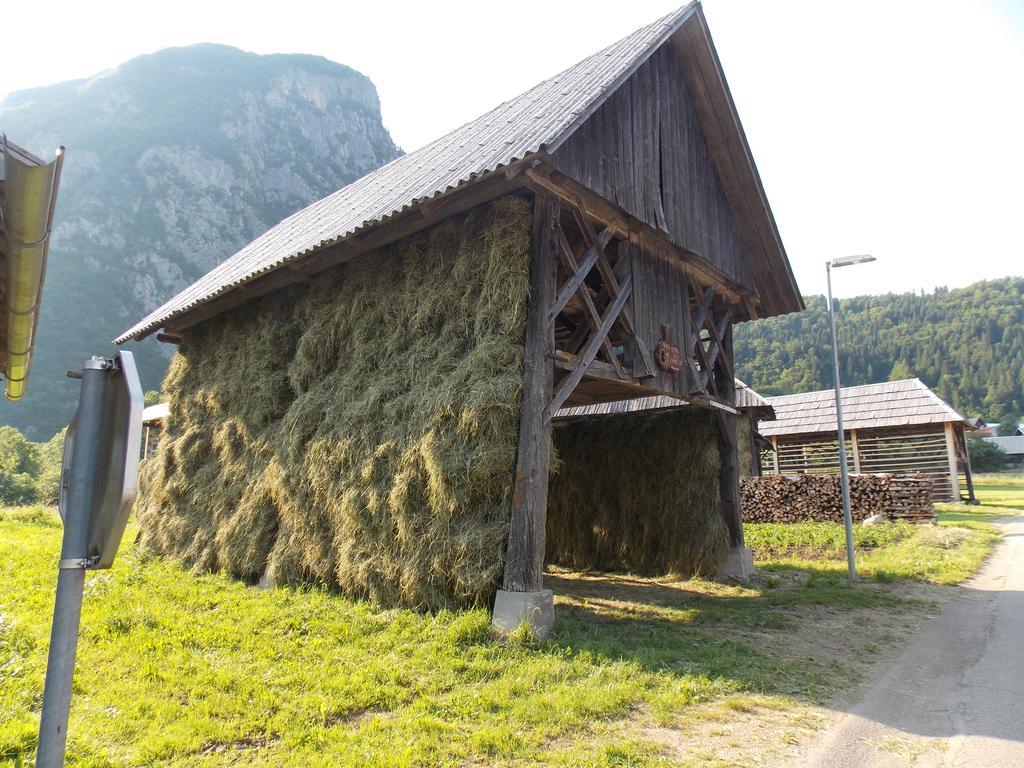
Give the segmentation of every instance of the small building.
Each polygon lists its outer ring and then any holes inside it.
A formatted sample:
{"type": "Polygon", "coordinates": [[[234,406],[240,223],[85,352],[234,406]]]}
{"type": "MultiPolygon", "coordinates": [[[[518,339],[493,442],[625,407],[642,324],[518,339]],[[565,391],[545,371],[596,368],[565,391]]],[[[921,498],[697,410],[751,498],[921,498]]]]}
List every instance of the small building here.
{"type": "Polygon", "coordinates": [[[169,403],[163,402],[145,407],[143,411],[143,430],[142,459],[152,458],[156,450],[160,432],[169,413],[169,403]]]}
{"type": "Polygon", "coordinates": [[[1017,468],[1024,467],[1024,435],[1015,435],[1013,436],[1004,436],[984,437],[986,441],[1002,449],[1006,454],[1006,459],[1008,468],[1017,468]]]}
{"type": "Polygon", "coordinates": [[[981,417],[977,417],[969,422],[974,428],[973,434],[979,437],[991,437],[995,435],[998,424],[992,424],[986,423],[981,417]]]}
{"type": "Polygon", "coordinates": [[[11,142],[0,131],[0,260],[0,373],[6,381],[6,398],[19,401],[26,391],[30,369],[50,238],[63,160],[63,147],[53,161],[46,162],[11,142]]]}
{"type": "MultiPolygon", "coordinates": [[[[933,501],[960,501],[965,492],[969,501],[975,501],[965,430],[974,427],[918,379],[913,379],[842,388],[843,415],[849,470],[858,473],[922,474],[931,478],[933,501]]],[[[768,474],[830,474],[839,472],[839,459],[834,389],[768,398],[776,413],[776,420],[760,423],[760,432],[773,443],[774,450],[770,465],[762,468],[768,474]]]]}
{"type": "Polygon", "coordinates": [[[283,221],[126,331],[118,343],[154,334],[179,348],[163,388],[172,406],[155,456],[143,471],[137,508],[143,542],[200,568],[221,569],[250,580],[328,582],[353,596],[424,608],[492,604],[498,626],[515,626],[526,617],[542,631],[551,624],[552,596],[543,586],[544,559],[648,571],[711,573],[729,559],[744,562],[732,333],[734,323],[801,310],[802,302],[698,2],[690,3],[423,148],[397,159],[283,221]],[[552,422],[561,409],[660,395],[691,406],[655,420],[615,414],[563,434],[552,461],[552,422]]]}

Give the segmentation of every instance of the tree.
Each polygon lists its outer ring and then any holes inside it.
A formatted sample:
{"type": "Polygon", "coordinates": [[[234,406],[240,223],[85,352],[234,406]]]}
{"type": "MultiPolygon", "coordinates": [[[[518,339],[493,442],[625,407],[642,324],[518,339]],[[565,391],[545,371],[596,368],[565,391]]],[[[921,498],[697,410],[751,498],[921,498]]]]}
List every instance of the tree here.
{"type": "Polygon", "coordinates": [[[19,505],[36,503],[53,504],[57,503],[62,463],[64,438],[66,429],[57,433],[46,443],[34,443],[25,438],[15,427],[3,426],[0,430],[0,503],[19,505]]]}
{"type": "Polygon", "coordinates": [[[1000,447],[977,435],[968,435],[967,443],[972,469],[976,472],[997,472],[1006,469],[1007,453],[1000,447]]]}
{"type": "Polygon", "coordinates": [[[35,445],[25,438],[15,427],[3,426],[0,430],[0,502],[11,504],[27,504],[35,502],[35,476],[38,471],[38,463],[36,455],[35,445]]]}
{"type": "Polygon", "coordinates": [[[1019,417],[1013,414],[1006,414],[999,422],[997,430],[997,435],[1002,436],[1013,436],[1017,433],[1020,423],[1019,417]]]}
{"type": "Polygon", "coordinates": [[[147,406],[155,405],[163,402],[164,398],[163,394],[160,392],[155,390],[151,390],[144,393],[144,405],[147,406]]]}
{"type": "Polygon", "coordinates": [[[47,443],[42,443],[37,445],[38,469],[35,479],[36,503],[51,505],[57,503],[58,499],[62,465],[64,441],[66,433],[66,428],[58,432],[47,443]]]}
{"type": "Polygon", "coordinates": [[[894,363],[888,375],[888,381],[899,381],[912,378],[914,377],[907,363],[901,358],[894,363]]]}

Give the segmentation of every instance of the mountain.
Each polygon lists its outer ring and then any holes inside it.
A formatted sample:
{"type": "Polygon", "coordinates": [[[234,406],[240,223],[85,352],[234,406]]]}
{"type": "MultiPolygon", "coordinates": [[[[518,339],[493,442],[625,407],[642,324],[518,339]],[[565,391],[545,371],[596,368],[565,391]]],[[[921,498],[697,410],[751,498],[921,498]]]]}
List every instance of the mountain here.
{"type": "MultiPolygon", "coordinates": [[[[401,154],[382,124],[376,88],[367,77],[347,67],[310,55],[258,55],[219,45],[204,44],[143,55],[95,77],[11,94],[0,102],[0,131],[45,159],[61,144],[67,147],[28,394],[20,403],[0,402],[0,422],[15,425],[35,440],[46,439],[67,422],[76,404],[78,386],[63,375],[93,354],[113,354],[110,339],[278,221],[401,154]]],[[[145,390],[159,387],[171,350],[151,340],[127,347],[135,351],[145,390]]]]}
{"type": "MultiPolygon", "coordinates": [[[[959,289],[940,289],[925,295],[910,293],[859,297],[837,301],[837,333],[839,338],[841,379],[844,385],[855,385],[916,376],[966,417],[981,415],[992,421],[1024,414],[1024,279],[1017,277],[981,282],[959,289]]],[[[737,376],[766,396],[824,389],[832,386],[832,358],[825,297],[805,297],[806,312],[741,324],[736,331],[737,376]]]]}

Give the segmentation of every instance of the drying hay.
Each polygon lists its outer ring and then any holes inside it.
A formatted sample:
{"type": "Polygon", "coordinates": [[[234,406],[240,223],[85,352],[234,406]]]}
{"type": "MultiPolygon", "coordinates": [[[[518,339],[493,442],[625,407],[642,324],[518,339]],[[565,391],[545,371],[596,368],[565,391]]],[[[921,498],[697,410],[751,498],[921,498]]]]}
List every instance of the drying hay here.
{"type": "Polygon", "coordinates": [[[146,462],[137,510],[144,543],[201,569],[223,570],[245,579],[336,584],[344,593],[393,605],[434,608],[482,604],[492,596],[502,572],[516,454],[532,220],[529,202],[508,196],[316,277],[309,287],[283,290],[190,329],[164,383],[171,410],[154,459],[146,462]]]}
{"type": "Polygon", "coordinates": [[[652,413],[631,413],[582,419],[556,425],[553,442],[559,459],[557,475],[550,481],[547,533],[547,561],[579,569],[626,570],[640,574],[674,574],[684,576],[713,573],[728,551],[728,537],[719,502],[719,463],[714,415],[695,406],[652,413]]]}

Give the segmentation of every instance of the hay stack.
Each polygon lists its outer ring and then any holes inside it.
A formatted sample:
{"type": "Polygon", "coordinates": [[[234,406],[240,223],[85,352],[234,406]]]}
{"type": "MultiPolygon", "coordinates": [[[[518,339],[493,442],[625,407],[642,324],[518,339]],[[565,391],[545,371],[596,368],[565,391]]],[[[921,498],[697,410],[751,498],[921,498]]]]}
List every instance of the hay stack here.
{"type": "Polygon", "coordinates": [[[645,413],[631,413],[582,419],[555,427],[554,445],[558,458],[558,469],[550,484],[546,548],[548,561],[570,567],[630,571],[643,574],[676,574],[684,576],[712,573],[724,558],[728,544],[726,528],[719,507],[719,464],[713,415],[696,407],[645,413]]]}
{"type": "Polygon", "coordinates": [[[501,576],[516,452],[531,225],[529,202],[508,196],[316,277],[310,287],[283,290],[190,329],[165,381],[171,411],[155,457],[145,465],[137,509],[144,543],[202,569],[223,570],[254,581],[265,571],[276,582],[310,581],[337,585],[344,593],[389,604],[429,608],[482,604],[489,599],[501,576]]]}

